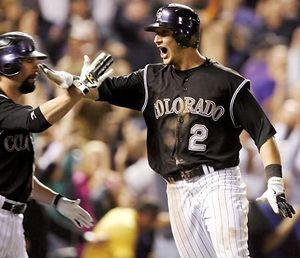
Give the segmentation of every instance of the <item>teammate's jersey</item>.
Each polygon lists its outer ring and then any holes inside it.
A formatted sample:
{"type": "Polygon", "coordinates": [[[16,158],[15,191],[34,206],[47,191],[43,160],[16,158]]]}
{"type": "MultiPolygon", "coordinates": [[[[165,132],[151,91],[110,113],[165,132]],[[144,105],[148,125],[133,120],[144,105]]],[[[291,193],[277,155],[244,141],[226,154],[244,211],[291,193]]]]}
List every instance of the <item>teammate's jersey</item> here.
{"type": "Polygon", "coordinates": [[[0,195],[4,196],[9,199],[21,202],[26,202],[31,193],[32,187],[32,180],[34,165],[34,150],[30,131],[42,131],[50,126],[42,114],[39,109],[34,109],[29,106],[25,106],[16,104],[10,99],[0,90],[0,171],[0,195]]]}
{"type": "Polygon", "coordinates": [[[117,105],[142,111],[148,128],[147,140],[149,164],[154,170],[163,175],[197,167],[203,164],[219,169],[236,166],[239,164],[239,151],[241,147],[239,136],[242,130],[246,129],[255,141],[258,148],[269,138],[275,134],[275,130],[249,91],[250,82],[235,72],[207,59],[204,64],[188,71],[176,71],[172,66],[159,64],[148,65],[142,70],[133,73],[126,77],[118,77],[106,80],[99,90],[100,100],[104,100],[117,105]],[[247,116],[247,103],[243,103],[245,99],[251,102],[251,115],[247,116]]]}

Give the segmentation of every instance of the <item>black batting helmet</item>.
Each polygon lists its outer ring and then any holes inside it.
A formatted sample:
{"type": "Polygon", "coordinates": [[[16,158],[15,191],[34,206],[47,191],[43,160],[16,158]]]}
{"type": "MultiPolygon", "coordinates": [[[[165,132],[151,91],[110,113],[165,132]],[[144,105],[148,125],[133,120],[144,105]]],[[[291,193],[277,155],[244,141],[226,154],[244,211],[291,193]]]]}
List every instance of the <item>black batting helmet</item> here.
{"type": "Polygon", "coordinates": [[[172,3],[166,6],[162,7],[157,11],[156,15],[156,19],[155,23],[151,24],[144,29],[147,31],[155,31],[159,28],[165,28],[172,29],[174,32],[173,36],[179,45],[183,47],[197,47],[199,42],[199,37],[200,21],[198,16],[196,12],[191,8],[185,5],[172,3]],[[195,35],[196,41],[191,42],[191,38],[195,35]]]}
{"type": "Polygon", "coordinates": [[[44,59],[48,57],[44,54],[35,50],[35,44],[31,36],[25,33],[16,31],[17,32],[10,32],[0,35],[0,73],[6,76],[13,76],[18,74],[21,68],[21,58],[31,58],[44,59]]]}

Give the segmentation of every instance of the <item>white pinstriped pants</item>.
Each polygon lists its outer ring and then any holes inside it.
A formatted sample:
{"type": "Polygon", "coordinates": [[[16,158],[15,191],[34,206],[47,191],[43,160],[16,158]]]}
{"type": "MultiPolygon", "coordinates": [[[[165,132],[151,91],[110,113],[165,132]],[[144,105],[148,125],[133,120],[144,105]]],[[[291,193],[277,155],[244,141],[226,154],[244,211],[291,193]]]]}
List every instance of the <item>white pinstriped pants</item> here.
{"type": "MultiPolygon", "coordinates": [[[[0,208],[0,258],[29,258],[26,252],[25,243],[24,231],[22,221],[23,223],[23,214],[14,214],[9,211],[0,208]]],[[[0,206],[1,208],[6,198],[0,195],[0,206]]]]}
{"type": "Polygon", "coordinates": [[[249,257],[248,245],[247,244],[248,232],[247,225],[248,201],[246,198],[246,185],[242,182],[239,167],[234,167],[212,172],[200,177],[195,177],[189,180],[183,180],[167,184],[167,192],[170,218],[172,230],[178,251],[182,258],[244,258],[249,257]]]}

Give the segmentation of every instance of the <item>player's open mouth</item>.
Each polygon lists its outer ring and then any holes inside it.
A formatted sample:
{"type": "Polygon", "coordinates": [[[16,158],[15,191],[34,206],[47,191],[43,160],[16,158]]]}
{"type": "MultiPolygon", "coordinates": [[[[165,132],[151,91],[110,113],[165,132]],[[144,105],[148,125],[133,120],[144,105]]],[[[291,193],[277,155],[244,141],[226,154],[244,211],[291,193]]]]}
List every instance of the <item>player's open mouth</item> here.
{"type": "Polygon", "coordinates": [[[159,50],[160,50],[160,54],[161,58],[165,59],[166,58],[168,53],[168,49],[164,47],[160,47],[159,50]]]}
{"type": "Polygon", "coordinates": [[[37,72],[33,74],[28,76],[28,80],[32,82],[36,80],[38,73],[37,72]]]}

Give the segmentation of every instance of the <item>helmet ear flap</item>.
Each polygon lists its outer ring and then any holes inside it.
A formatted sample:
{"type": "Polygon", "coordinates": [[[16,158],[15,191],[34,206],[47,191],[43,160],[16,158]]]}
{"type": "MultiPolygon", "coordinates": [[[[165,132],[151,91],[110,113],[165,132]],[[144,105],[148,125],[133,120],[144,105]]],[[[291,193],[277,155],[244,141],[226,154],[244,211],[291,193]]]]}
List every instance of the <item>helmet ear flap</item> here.
{"type": "Polygon", "coordinates": [[[173,36],[178,44],[179,46],[184,47],[188,47],[190,43],[191,37],[191,36],[182,29],[177,29],[175,30],[174,31],[173,36]]]}
{"type": "Polygon", "coordinates": [[[13,76],[17,74],[18,74],[21,69],[21,61],[18,55],[17,55],[13,53],[5,53],[7,51],[3,51],[4,53],[1,53],[0,51],[0,73],[4,74],[6,76],[13,76]]]}

